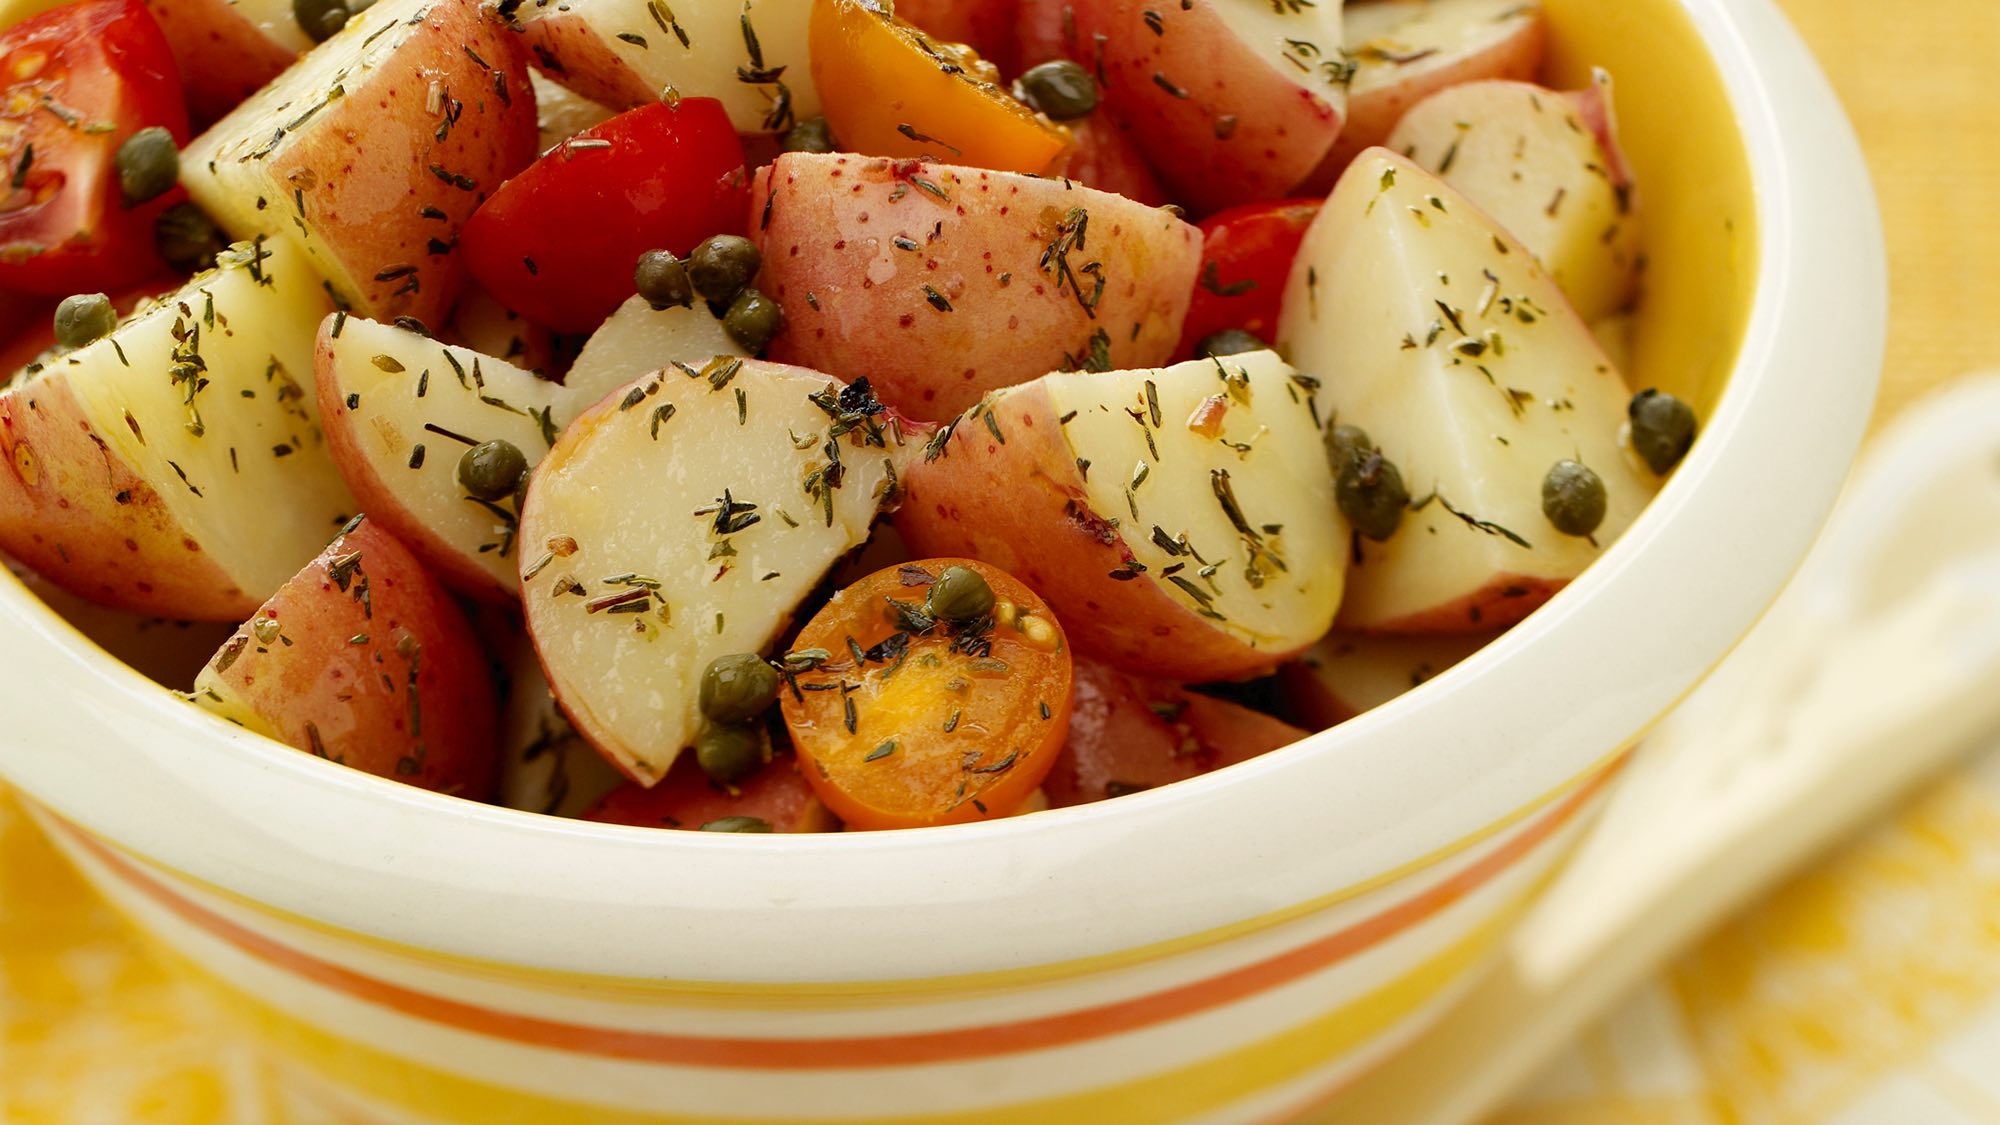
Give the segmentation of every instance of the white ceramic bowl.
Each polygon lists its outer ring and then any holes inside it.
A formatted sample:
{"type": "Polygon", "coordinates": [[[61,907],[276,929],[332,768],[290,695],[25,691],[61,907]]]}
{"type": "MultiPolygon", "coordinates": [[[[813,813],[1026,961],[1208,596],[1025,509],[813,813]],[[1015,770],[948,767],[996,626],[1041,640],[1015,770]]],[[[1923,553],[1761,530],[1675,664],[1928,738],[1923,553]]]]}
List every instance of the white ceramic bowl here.
{"type": "Polygon", "coordinates": [[[1802,556],[1845,473],[1871,407],[1886,314],[1879,222],[1859,153],[1831,91],[1769,0],[1550,0],[1555,70],[1574,85],[1592,61],[1612,68],[1647,211],[1650,269],[1635,363],[1640,378],[1703,403],[1704,436],[1649,511],[1587,574],[1489,649],[1392,704],[1252,763],[1111,802],[974,826],[880,834],[745,837],[663,832],[557,820],[423,793],[276,746],[192,709],[104,654],[11,580],[0,580],[7,715],[0,770],[100,886],[222,990],[313,1094],[349,1115],[476,1121],[1245,1119],[1284,1114],[1319,1099],[1438,1010],[1544,882],[1630,745],[1744,634],[1802,556]]]}

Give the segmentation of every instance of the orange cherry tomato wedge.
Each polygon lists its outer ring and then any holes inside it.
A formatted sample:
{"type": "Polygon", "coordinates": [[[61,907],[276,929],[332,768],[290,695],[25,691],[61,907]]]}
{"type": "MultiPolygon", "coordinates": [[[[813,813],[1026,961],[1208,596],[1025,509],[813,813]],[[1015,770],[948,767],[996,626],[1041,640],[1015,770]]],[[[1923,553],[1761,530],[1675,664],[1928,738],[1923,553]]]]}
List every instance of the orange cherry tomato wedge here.
{"type": "Polygon", "coordinates": [[[929,159],[973,167],[1038,174],[1050,168],[1068,144],[1067,132],[1019,102],[997,84],[997,72],[967,48],[940,43],[871,0],[814,0],[809,37],[812,72],[829,126],[842,149],[870,155],[929,159]]]}
{"type": "Polygon", "coordinates": [[[932,559],[882,570],[839,592],[800,634],[785,664],[798,670],[781,693],[784,718],[792,734],[803,775],[825,804],[852,828],[897,828],[959,823],[1010,815],[1039,787],[1065,741],[1071,706],[1073,667],[1065,636],[1046,604],[1016,578],[986,564],[960,559],[932,559]],[[930,620],[923,611],[931,585],[948,566],[968,567],[986,581],[994,597],[991,613],[968,624],[930,620]]]}

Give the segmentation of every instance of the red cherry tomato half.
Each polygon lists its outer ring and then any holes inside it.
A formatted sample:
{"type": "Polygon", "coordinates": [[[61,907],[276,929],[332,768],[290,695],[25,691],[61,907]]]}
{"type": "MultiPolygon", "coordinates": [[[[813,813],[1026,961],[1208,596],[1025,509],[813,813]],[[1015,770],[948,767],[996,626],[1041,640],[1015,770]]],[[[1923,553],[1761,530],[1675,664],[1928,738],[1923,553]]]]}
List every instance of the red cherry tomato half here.
{"type": "Polygon", "coordinates": [[[1189,358],[1203,339],[1224,329],[1240,328],[1268,342],[1273,338],[1289,271],[1306,231],[1322,204],[1322,200],[1289,200],[1245,205],[1219,212],[1199,225],[1204,237],[1203,262],[1185,323],[1179,356],[1189,358]]]}
{"type": "Polygon", "coordinates": [[[745,232],[750,197],[741,143],[719,101],[709,98],[684,98],[674,105],[658,103],[631,110],[578,134],[502,185],[464,226],[460,245],[472,276],[504,304],[525,317],[562,332],[589,332],[634,293],[633,271],[640,254],[659,248],[683,255],[712,234],[745,232]]]}
{"type": "Polygon", "coordinates": [[[188,140],[188,122],[173,56],[157,23],[138,0],[89,0],[47,11],[0,34],[0,288],[55,295],[119,288],[166,270],[153,247],[153,223],[159,212],[183,197],[179,189],[134,208],[124,204],[114,160],[120,145],[140,128],[164,126],[180,145],[188,140]]]}

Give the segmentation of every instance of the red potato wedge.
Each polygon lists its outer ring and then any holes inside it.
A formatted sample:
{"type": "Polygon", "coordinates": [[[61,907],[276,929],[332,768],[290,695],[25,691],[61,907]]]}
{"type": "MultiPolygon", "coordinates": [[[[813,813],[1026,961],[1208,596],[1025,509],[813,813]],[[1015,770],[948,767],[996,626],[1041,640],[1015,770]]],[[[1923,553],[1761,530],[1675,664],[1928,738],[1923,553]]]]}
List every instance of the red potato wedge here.
{"type": "Polygon", "coordinates": [[[875,516],[893,492],[902,450],[900,428],[858,384],[848,388],[816,372],[753,360],[719,358],[694,375],[675,369],[641,379],[581,415],[562,435],[536,472],[521,520],[521,574],[527,623],[554,693],[580,734],[642,786],[658,783],[699,728],[697,689],[704,668],[719,655],[761,651],[775,641],[799,603],[838,559],[866,540],[875,516]]]}
{"type": "Polygon", "coordinates": [[[284,72],[311,44],[290,15],[290,5],[284,5],[283,19],[258,20],[256,8],[276,6],[236,0],[146,0],[146,5],[167,38],[179,70],[190,114],[197,123],[216,121],[284,72]]]}
{"type": "Polygon", "coordinates": [[[1012,67],[1002,67],[1010,73],[1018,73],[1044,62],[1066,58],[1087,58],[1078,54],[1075,48],[1075,0],[1016,0],[1017,8],[1015,33],[1017,54],[1012,67]]]}
{"type": "Polygon", "coordinates": [[[1633,186],[1617,147],[1609,77],[1602,74],[1588,89],[1563,95],[1525,82],[1489,81],[1455,86],[1424,101],[1404,116],[1387,145],[1443,178],[1524,243],[1562,289],[1579,315],[1594,322],[1627,306],[1636,292],[1641,248],[1633,186]]]}
{"type": "Polygon", "coordinates": [[[787,327],[769,348],[772,357],[849,377],[867,375],[883,401],[917,420],[938,421],[954,417],[991,390],[1090,362],[1100,367],[1134,367],[1163,362],[1177,341],[1199,262],[1199,232],[1170,213],[1068,182],[918,162],[842,155],[787,154],[754,178],[752,235],[764,251],[760,287],[784,306],[787,327]]]}
{"type": "Polygon", "coordinates": [[[1167,683],[1133,677],[1092,661],[1077,661],[1074,673],[1074,695],[1068,741],[1041,786],[1051,807],[1067,807],[1170,784],[1286,746],[1307,736],[1308,732],[1261,713],[1167,683]]]}
{"type": "Polygon", "coordinates": [[[320,547],[356,508],[324,447],[311,380],[310,333],[332,306],[316,278],[294,250],[241,243],[223,256],[219,269],[199,275],[173,296],[119,325],[111,335],[63,357],[0,393],[0,547],[78,596],[135,612],[184,619],[242,621],[320,547]]]}
{"type": "Polygon", "coordinates": [[[274,595],[228,640],[194,682],[193,702],[223,717],[299,749],[393,780],[482,801],[491,791],[495,768],[494,694],[486,659],[461,609],[392,535],[359,516],[313,561],[274,595]]]}
{"type": "Polygon", "coordinates": [[[582,815],[585,820],[644,827],[693,830],[731,818],[753,818],[764,826],[732,829],[789,833],[838,831],[842,825],[820,801],[799,771],[796,759],[790,753],[776,756],[750,777],[729,788],[711,781],[690,756],[679,760],[661,783],[649,789],[627,781],[582,815]]]}
{"type": "Polygon", "coordinates": [[[428,324],[441,324],[465,282],[465,270],[454,247],[460,228],[487,194],[534,159],[537,130],[534,103],[514,37],[481,17],[479,6],[465,1],[383,0],[351,19],[345,28],[192,142],[182,156],[182,180],[193,199],[236,238],[262,234],[297,245],[351,309],[381,320],[410,315],[428,324]]]}
{"type": "Polygon", "coordinates": [[[1019,56],[1016,30],[1017,0],[901,0],[893,5],[896,16],[920,28],[932,37],[943,42],[969,45],[981,56],[1008,73],[1015,72],[1019,56]]]}
{"type": "Polygon", "coordinates": [[[1340,4],[1249,3],[1242,0],[1186,0],[1174,5],[1142,0],[1071,0],[1079,59],[1099,74],[1109,103],[1177,199],[1204,213],[1233,205],[1289,195],[1322,163],[1342,129],[1346,111],[1348,67],[1340,52],[1342,17],[1340,4]]]}
{"type": "Polygon", "coordinates": [[[819,99],[812,80],[807,47],[811,0],[745,0],[741,3],[662,4],[643,0],[510,0],[500,5],[502,15],[516,21],[540,71],[582,96],[618,111],[659,100],[668,87],[682,95],[721,99],[739,133],[782,132],[794,121],[819,114],[819,99]]]}
{"type": "Polygon", "coordinates": [[[1298,718],[1316,730],[1334,726],[1383,704],[1420,685],[1497,639],[1497,631],[1412,637],[1336,632],[1329,635],[1279,672],[1285,695],[1298,718]]]}
{"type": "Polygon", "coordinates": [[[501,439],[519,448],[531,470],[575,416],[639,375],[685,360],[697,366],[735,351],[707,308],[653,311],[636,298],[593,337],[560,386],[491,356],[440,343],[407,329],[343,315],[329,316],[320,329],[315,357],[318,398],[332,456],[364,509],[401,539],[443,580],[475,598],[512,602],[520,592],[512,499],[485,504],[468,497],[457,475],[457,463],[471,445],[501,439]]]}
{"type": "Polygon", "coordinates": [[[217,622],[191,622],[125,612],[76,596],[12,560],[3,560],[11,572],[48,607],[110,655],[163,686],[178,690],[190,683],[234,630],[234,625],[217,622]]]}
{"type": "Polygon", "coordinates": [[[1314,194],[1328,191],[1343,170],[1364,149],[1385,143],[1406,111],[1433,94],[1459,84],[1489,79],[1534,80],[1545,53],[1546,23],[1536,0],[1378,0],[1346,6],[1344,49],[1357,66],[1349,90],[1347,121],[1327,158],[1307,183],[1314,194]]]}
{"type": "Polygon", "coordinates": [[[1289,280],[1278,329],[1280,350],[1323,379],[1327,409],[1367,431],[1418,499],[1387,543],[1360,541],[1340,619],[1344,627],[1379,632],[1463,632],[1512,624],[1542,603],[1613,543],[1651,497],[1656,483],[1618,443],[1630,393],[1592,334],[1528,250],[1461,194],[1414,163],[1385,149],[1372,149],[1355,160],[1306,234],[1289,280]],[[1591,539],[1560,534],[1542,513],[1542,482],[1557,461],[1578,460],[1602,478],[1607,512],[1591,539]]]}
{"type": "Polygon", "coordinates": [[[1132,672],[1182,682],[1242,678],[1268,671],[1324,634],[1341,600],[1347,531],[1335,508],[1310,381],[1267,351],[1156,370],[1054,375],[994,394],[937,436],[905,476],[906,500],[895,516],[898,529],[918,555],[973,557],[1012,573],[1046,599],[1079,652],[1132,672]]]}
{"type": "Polygon", "coordinates": [[[1164,206],[1171,201],[1167,191],[1145,160],[1143,153],[1105,113],[1099,112],[1086,118],[1068,123],[1073,141],[1062,159],[1056,174],[1091,188],[1151,206],[1164,206]]]}

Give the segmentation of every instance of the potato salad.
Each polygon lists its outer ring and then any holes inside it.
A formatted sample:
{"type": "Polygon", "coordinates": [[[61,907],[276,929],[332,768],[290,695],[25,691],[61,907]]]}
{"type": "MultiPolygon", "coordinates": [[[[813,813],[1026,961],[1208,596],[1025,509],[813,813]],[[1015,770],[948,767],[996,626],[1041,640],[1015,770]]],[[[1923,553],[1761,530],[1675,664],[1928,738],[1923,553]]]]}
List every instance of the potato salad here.
{"type": "Polygon", "coordinates": [[[0,30],[0,551],[31,586],[107,642],[197,707],[328,762],[469,800],[663,830],[785,834],[963,824],[1128,796],[1276,751],[1418,685],[1547,602],[1621,536],[1696,440],[1693,406],[1620,374],[1627,313],[1644,295],[1644,188],[1620,148],[1612,74],[1571,89],[1545,85],[1546,15],[1529,0],[71,0],[0,30]]]}

